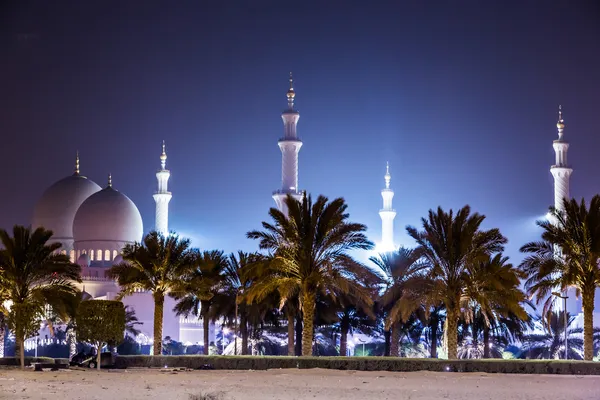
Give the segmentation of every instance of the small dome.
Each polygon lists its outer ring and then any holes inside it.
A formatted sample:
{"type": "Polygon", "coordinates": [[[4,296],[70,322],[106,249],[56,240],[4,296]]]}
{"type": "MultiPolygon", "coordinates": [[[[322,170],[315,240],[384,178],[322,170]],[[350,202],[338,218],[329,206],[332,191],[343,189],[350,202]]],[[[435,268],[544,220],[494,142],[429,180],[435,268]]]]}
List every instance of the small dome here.
{"type": "Polygon", "coordinates": [[[90,259],[88,254],[87,253],[85,254],[81,254],[77,260],[77,264],[82,267],[88,267],[90,262],[90,259]]]}
{"type": "Polygon", "coordinates": [[[82,203],[75,216],[73,224],[73,231],[75,242],[93,241],[98,242],[125,242],[132,243],[141,240],[143,233],[142,218],[135,204],[125,195],[114,189],[110,186],[92,195],[82,203]]]}
{"type": "Polygon", "coordinates": [[[73,223],[76,212],[82,203],[91,195],[101,190],[100,186],[85,177],[78,174],[74,174],[58,181],[51,186],[45,191],[35,207],[32,225],[34,229],[41,226],[48,230],[52,230],[54,239],[73,239],[73,223]]]}
{"type": "Polygon", "coordinates": [[[115,265],[122,263],[124,261],[122,255],[121,256],[120,254],[116,256],[112,262],[114,266],[115,265]]]}

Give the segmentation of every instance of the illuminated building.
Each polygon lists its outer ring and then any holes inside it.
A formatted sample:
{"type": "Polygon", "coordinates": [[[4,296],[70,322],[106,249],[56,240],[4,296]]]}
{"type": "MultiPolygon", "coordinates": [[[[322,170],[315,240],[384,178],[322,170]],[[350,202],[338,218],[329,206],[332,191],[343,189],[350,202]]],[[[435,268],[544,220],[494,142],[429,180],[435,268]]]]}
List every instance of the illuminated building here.
{"type": "MultiPolygon", "coordinates": [[[[80,173],[79,155],[77,155],[75,171],[72,175],[58,181],[46,190],[35,207],[32,223],[34,229],[41,226],[54,232],[52,241],[62,243],[60,252],[69,256],[72,262],[77,262],[82,268],[82,282],[75,285],[84,292],[85,298],[114,300],[121,290],[115,281],[104,276],[108,268],[123,261],[121,251],[126,245],[141,241],[144,232],[141,214],[132,200],[113,186],[113,177],[109,175],[107,183],[103,189],[80,173]]],[[[181,318],[172,311],[176,301],[167,295],[164,303],[163,336],[170,336],[172,340],[195,343],[202,343],[203,337],[201,320],[195,317],[181,318]]],[[[133,308],[139,321],[144,324],[138,327],[142,332],[138,338],[145,343],[152,343],[154,314],[154,301],[150,292],[139,291],[122,299],[124,305],[133,308]]],[[[172,195],[166,188],[170,173],[166,168],[166,154],[163,142],[162,152],[160,156],[161,168],[156,174],[158,182],[158,190],[153,196],[156,203],[155,230],[168,235],[168,205],[172,195]]],[[[214,327],[210,333],[210,340],[214,340],[214,327]]]]}
{"type": "Polygon", "coordinates": [[[389,170],[389,162],[386,166],[386,173],[384,177],[385,181],[385,187],[381,192],[383,200],[383,207],[379,212],[382,223],[382,229],[381,242],[377,247],[378,252],[388,252],[395,251],[396,247],[394,243],[394,221],[396,213],[392,206],[392,201],[394,196],[394,192],[390,187],[391,176],[389,170]]]}
{"type": "Polygon", "coordinates": [[[282,117],[284,125],[284,136],[277,142],[282,154],[282,179],[281,188],[273,193],[273,197],[279,210],[286,212],[286,209],[284,201],[288,194],[300,201],[302,194],[298,187],[298,154],[303,143],[297,136],[296,130],[299,117],[299,113],[294,107],[295,92],[293,86],[292,74],[290,72],[289,85],[289,89],[287,93],[288,108],[282,113],[282,117]]]}

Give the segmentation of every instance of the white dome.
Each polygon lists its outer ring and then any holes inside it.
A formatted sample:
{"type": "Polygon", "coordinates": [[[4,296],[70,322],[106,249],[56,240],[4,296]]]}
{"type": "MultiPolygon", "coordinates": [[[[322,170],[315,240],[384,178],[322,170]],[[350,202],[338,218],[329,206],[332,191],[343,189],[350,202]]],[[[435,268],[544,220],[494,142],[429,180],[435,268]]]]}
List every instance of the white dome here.
{"type": "Polygon", "coordinates": [[[141,241],[143,233],[143,225],[141,216],[136,206],[127,196],[109,186],[94,194],[85,200],[76,213],[73,224],[73,231],[76,248],[83,248],[80,242],[108,242],[131,243],[141,241]]]}
{"type": "Polygon", "coordinates": [[[76,212],[82,203],[91,195],[101,190],[100,186],[83,176],[76,174],[57,181],[45,191],[35,207],[32,225],[33,229],[42,226],[46,229],[53,231],[53,239],[58,240],[65,240],[73,239],[73,223],[76,212]]]}

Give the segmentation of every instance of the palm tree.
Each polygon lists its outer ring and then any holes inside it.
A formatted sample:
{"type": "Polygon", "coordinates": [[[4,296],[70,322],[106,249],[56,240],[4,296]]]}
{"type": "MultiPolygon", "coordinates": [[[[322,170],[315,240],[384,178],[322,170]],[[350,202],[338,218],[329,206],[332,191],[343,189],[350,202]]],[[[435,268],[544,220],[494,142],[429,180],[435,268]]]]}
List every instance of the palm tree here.
{"type": "Polygon", "coordinates": [[[76,291],[76,292],[68,296],[59,307],[54,309],[54,313],[57,318],[55,322],[64,324],[65,328],[66,340],[69,347],[69,358],[73,357],[77,352],[76,347],[77,343],[75,322],[77,318],[77,312],[82,301],[93,299],[90,295],[82,291],[76,291]]]}
{"type": "Polygon", "coordinates": [[[392,252],[380,254],[379,257],[371,257],[370,259],[384,276],[385,290],[381,298],[381,305],[389,311],[385,323],[386,330],[391,330],[391,341],[390,354],[395,357],[399,357],[399,340],[400,340],[402,320],[401,315],[401,304],[400,300],[408,285],[414,282],[414,278],[422,276],[427,265],[420,261],[420,254],[416,250],[400,247],[397,252],[392,252]]]}
{"type": "MultiPolygon", "coordinates": [[[[542,333],[532,333],[525,335],[522,341],[522,350],[519,358],[536,359],[559,359],[564,358],[565,352],[565,324],[564,311],[556,312],[549,310],[544,317],[538,317],[537,321],[538,329],[542,333]]],[[[584,342],[581,337],[582,328],[571,328],[571,327],[576,318],[567,313],[567,335],[568,357],[570,359],[581,360],[584,352],[584,342]]],[[[600,329],[596,328],[592,334],[593,340],[598,341],[600,338],[600,329]]]]}
{"type": "MultiPolygon", "coordinates": [[[[268,297],[261,302],[247,303],[244,297],[245,291],[252,285],[254,278],[251,272],[253,265],[266,262],[265,257],[259,254],[240,252],[228,255],[223,273],[223,280],[221,289],[218,295],[219,300],[213,304],[214,316],[223,318],[229,325],[233,325],[236,344],[238,336],[241,336],[241,354],[245,356],[248,352],[248,347],[251,330],[259,335],[260,327],[274,318],[274,310],[276,305],[274,296],[268,297]]],[[[235,346],[233,352],[238,352],[235,346]]]]}
{"type": "Polygon", "coordinates": [[[9,324],[15,334],[20,354],[21,367],[24,368],[24,342],[27,337],[39,330],[39,320],[45,317],[47,304],[52,308],[59,308],[66,298],[76,292],[72,281],[80,281],[80,267],[70,262],[69,257],[58,252],[61,246],[59,243],[47,244],[53,233],[41,227],[32,231],[28,228],[16,225],[13,229],[12,238],[6,230],[0,230],[0,239],[3,248],[0,252],[0,285],[7,301],[12,303],[9,311],[6,306],[6,302],[0,303],[0,312],[8,316],[9,324]]]}
{"type": "Polygon", "coordinates": [[[529,243],[522,247],[521,251],[529,254],[520,265],[528,278],[525,285],[528,294],[537,296],[538,303],[544,301],[544,315],[551,309],[554,299],[551,293],[559,288],[562,292],[570,287],[575,287],[578,296],[581,295],[584,315],[584,360],[593,360],[593,318],[595,291],[600,284],[600,270],[598,266],[600,261],[600,196],[596,195],[592,198],[588,209],[583,198],[579,204],[576,200],[563,200],[563,211],[550,206],[551,221],[538,221],[537,225],[543,229],[541,241],[529,243]]]}
{"type": "Polygon", "coordinates": [[[307,356],[312,355],[313,334],[316,298],[318,293],[326,296],[332,293],[347,293],[361,299],[367,304],[373,303],[370,293],[364,286],[360,285],[360,279],[367,271],[366,267],[348,255],[348,251],[359,249],[369,250],[373,245],[364,234],[366,227],[361,224],[348,222],[347,205],[341,197],[329,202],[325,196],[319,196],[314,205],[310,196],[304,195],[300,201],[288,196],[285,201],[288,211],[288,215],[274,208],[270,209],[269,214],[274,223],[263,222],[264,231],[252,231],[247,234],[248,238],[259,240],[259,248],[272,252],[273,258],[267,273],[249,291],[249,300],[259,300],[275,291],[279,292],[283,303],[298,295],[303,317],[302,348],[302,355],[307,356]]]}
{"type": "Polygon", "coordinates": [[[352,304],[352,302],[341,302],[336,314],[337,314],[337,322],[334,324],[337,330],[340,334],[340,347],[339,352],[340,356],[346,356],[347,352],[348,334],[352,334],[355,332],[359,332],[368,335],[374,332],[376,325],[376,319],[373,311],[371,307],[367,307],[363,304],[352,304]]]}
{"type": "Polygon", "coordinates": [[[445,312],[443,303],[439,303],[428,308],[426,314],[424,330],[424,346],[429,348],[429,358],[438,358],[437,350],[441,342],[440,338],[443,336],[443,327],[445,324],[445,312]]]}
{"type": "Polygon", "coordinates": [[[471,297],[475,294],[468,289],[475,284],[476,277],[473,272],[474,266],[488,259],[490,254],[501,252],[506,241],[498,229],[483,230],[479,229],[485,217],[477,213],[471,214],[470,206],[464,206],[455,215],[452,210],[445,212],[440,206],[436,211],[430,210],[427,218],[422,218],[422,232],[411,226],[407,227],[408,234],[417,242],[417,251],[427,265],[427,276],[414,278],[400,302],[400,310],[404,320],[415,310],[425,305],[427,309],[442,302],[446,310],[446,328],[444,332],[449,359],[457,359],[457,345],[458,323],[462,309],[466,309],[470,302],[478,300],[471,297]]]}
{"type": "MultiPolygon", "coordinates": [[[[515,323],[510,326],[522,332],[530,317],[522,305],[528,302],[525,295],[519,286],[523,274],[508,262],[508,258],[498,253],[472,265],[469,269],[470,273],[470,283],[465,292],[465,297],[469,299],[471,304],[464,311],[467,324],[477,318],[478,326],[483,336],[483,358],[489,358],[490,354],[489,338],[491,330],[507,326],[507,322],[511,320],[515,323]],[[499,320],[506,320],[506,324],[499,324],[499,320]]],[[[473,340],[477,341],[477,335],[473,335],[473,340]]]]}
{"type": "Polygon", "coordinates": [[[157,355],[162,354],[162,328],[165,296],[169,294],[191,268],[192,262],[189,239],[181,239],[176,235],[172,234],[166,237],[153,230],[143,238],[142,242],[125,246],[122,252],[123,262],[111,267],[107,272],[107,276],[116,279],[121,289],[119,299],[140,290],[151,292],[154,300],[154,329],[153,352],[157,355]]]}
{"type": "Polygon", "coordinates": [[[226,292],[227,284],[226,272],[228,267],[228,260],[222,251],[215,250],[195,253],[192,271],[175,286],[174,296],[178,301],[174,309],[178,315],[190,315],[201,316],[203,321],[204,339],[203,354],[209,355],[209,332],[210,322],[218,320],[219,314],[213,310],[223,308],[220,306],[214,307],[218,303],[231,301],[226,292]]]}

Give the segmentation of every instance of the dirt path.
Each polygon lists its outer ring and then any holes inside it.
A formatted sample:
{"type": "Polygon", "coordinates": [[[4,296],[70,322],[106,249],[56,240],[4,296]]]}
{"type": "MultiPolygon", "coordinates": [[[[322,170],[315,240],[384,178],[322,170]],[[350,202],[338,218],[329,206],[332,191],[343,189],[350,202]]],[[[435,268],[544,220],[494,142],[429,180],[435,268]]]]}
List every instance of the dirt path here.
{"type": "Polygon", "coordinates": [[[600,399],[600,377],[585,376],[531,375],[510,375],[471,373],[440,373],[424,372],[400,373],[320,370],[218,371],[168,371],[135,369],[112,371],[71,370],[54,372],[21,371],[16,369],[0,369],[0,399],[13,400],[19,399],[112,400],[157,399],[206,400],[264,400],[268,399],[293,400],[305,399],[342,400],[377,400],[423,400],[427,399],[478,400],[494,399],[503,400],[525,399],[530,400],[546,399],[551,400],[587,400],[600,399]]]}

